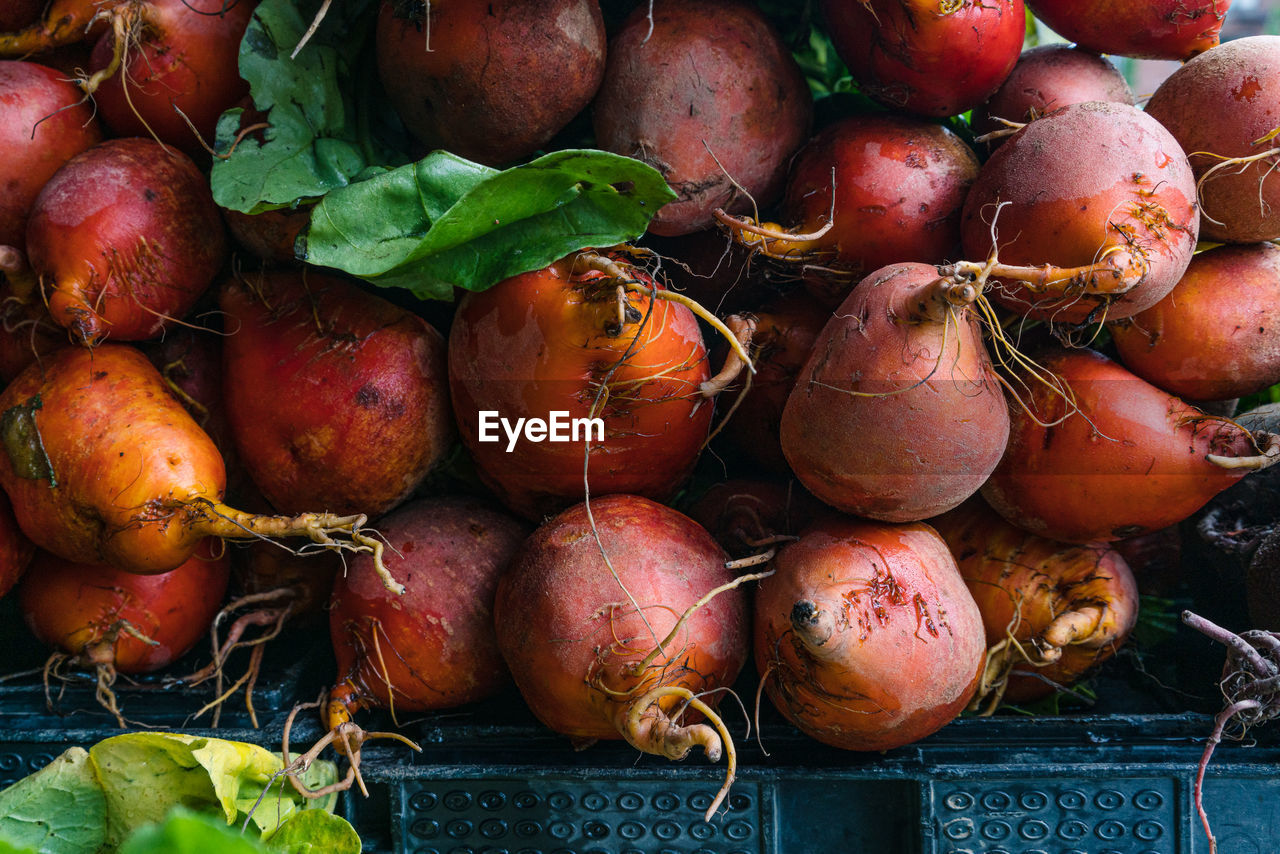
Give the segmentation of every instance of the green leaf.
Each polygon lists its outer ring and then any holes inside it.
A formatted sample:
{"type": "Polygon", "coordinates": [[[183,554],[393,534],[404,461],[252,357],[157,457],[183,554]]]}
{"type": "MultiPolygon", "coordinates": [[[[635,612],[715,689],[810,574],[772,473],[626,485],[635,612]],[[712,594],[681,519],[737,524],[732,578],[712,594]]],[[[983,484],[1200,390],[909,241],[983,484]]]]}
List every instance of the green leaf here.
{"type": "MultiPolygon", "coordinates": [[[[332,809],[333,797],[313,804],[297,794],[280,773],[284,765],[278,755],[252,744],[171,733],[146,732],[126,734],[107,739],[90,748],[90,757],[107,798],[107,842],[116,846],[136,828],[161,822],[172,808],[179,805],[219,814],[226,823],[242,823],[247,818],[260,835],[268,837],[286,817],[307,808],[332,809]]],[[[307,784],[320,785],[337,780],[333,763],[314,763],[307,784]]]]}
{"type": "Polygon", "coordinates": [[[96,781],[88,752],[74,746],[56,758],[48,765],[0,792],[0,852],[34,850],[46,854],[84,854],[97,851],[101,847],[107,831],[107,806],[103,791],[96,781]]]}
{"type": "Polygon", "coordinates": [[[564,150],[546,155],[499,173],[439,151],[421,161],[379,174],[365,182],[330,192],[313,210],[306,238],[305,259],[312,264],[340,269],[382,286],[404,287],[420,298],[451,299],[454,286],[479,292],[511,276],[541,268],[579,249],[614,245],[641,236],[659,207],[676,197],[659,172],[633,158],[592,150],[564,150]]]}
{"type": "Polygon", "coordinates": [[[342,817],[324,811],[310,810],[295,814],[285,821],[271,838],[268,846],[271,850],[285,852],[289,854],[361,854],[361,840],[352,826],[342,817]]]}
{"type": "Polygon", "coordinates": [[[213,817],[177,807],[162,823],[141,828],[120,847],[119,854],[262,854],[267,851],[266,847],[213,817]]]}
{"type": "Polygon", "coordinates": [[[311,39],[294,59],[289,56],[303,36],[319,3],[290,0],[262,0],[240,45],[239,72],[249,84],[256,109],[266,112],[270,126],[260,140],[251,133],[232,148],[238,135],[243,111],[238,108],[225,112],[217,125],[215,148],[231,156],[215,160],[210,179],[215,202],[224,207],[251,214],[316,198],[335,188],[345,186],[372,164],[402,163],[404,159],[374,142],[368,132],[369,118],[365,113],[376,99],[354,97],[371,75],[358,58],[376,14],[372,0],[346,0],[333,6],[311,39]],[[359,76],[352,73],[357,67],[365,69],[359,76]]]}

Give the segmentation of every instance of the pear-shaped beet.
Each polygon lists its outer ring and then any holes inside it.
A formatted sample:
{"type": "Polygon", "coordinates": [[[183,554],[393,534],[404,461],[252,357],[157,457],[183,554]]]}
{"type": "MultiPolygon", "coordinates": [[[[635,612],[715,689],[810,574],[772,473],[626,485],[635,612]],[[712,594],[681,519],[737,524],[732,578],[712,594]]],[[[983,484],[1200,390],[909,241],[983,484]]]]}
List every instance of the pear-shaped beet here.
{"type": "Polygon", "coordinates": [[[306,536],[327,547],[382,554],[382,543],[359,533],[366,516],[337,517],[331,514],[307,513],[291,518],[249,514],[224,504],[225,466],[213,442],[171,394],[161,375],[138,349],[124,344],[103,344],[95,348],[66,347],[29,366],[0,393],[0,484],[11,499],[20,528],[34,543],[64,559],[79,563],[107,563],[118,569],[141,574],[163,573],[186,562],[208,535],[233,538],[306,536]]]}
{"type": "Polygon", "coordinates": [[[1064,380],[1070,394],[1036,381],[1020,386],[1023,406],[1011,406],[1012,424],[1006,455],[981,491],[986,499],[1007,520],[1031,533],[1066,542],[1111,541],[1157,530],[1182,521],[1251,470],[1279,459],[1271,434],[1252,434],[1229,419],[1207,414],[1146,382],[1115,362],[1093,351],[1075,348],[1039,356],[1039,365],[1064,380]]]}
{"type": "Polygon", "coordinates": [[[973,299],[972,289],[956,288],[941,280],[936,269],[924,264],[904,264],[881,268],[857,285],[822,331],[786,405],[782,420],[782,447],[796,475],[815,496],[845,512],[888,521],[916,521],[951,509],[978,490],[1000,459],[1008,433],[1007,407],[973,314],[964,301],[973,299]]]}
{"type": "Polygon", "coordinates": [[[323,506],[336,513],[357,512],[380,516],[406,498],[450,447],[453,434],[443,336],[421,318],[344,280],[321,275],[286,272],[227,282],[219,295],[229,331],[223,348],[226,407],[237,449],[259,490],[280,511],[295,512],[306,506],[323,506]]]}

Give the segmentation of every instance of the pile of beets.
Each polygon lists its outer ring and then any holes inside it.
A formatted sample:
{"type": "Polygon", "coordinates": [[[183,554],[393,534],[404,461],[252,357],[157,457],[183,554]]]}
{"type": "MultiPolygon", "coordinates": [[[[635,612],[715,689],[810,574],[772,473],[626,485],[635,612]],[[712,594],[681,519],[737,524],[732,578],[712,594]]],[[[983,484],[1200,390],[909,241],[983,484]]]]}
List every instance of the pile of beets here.
{"type": "Polygon", "coordinates": [[[734,744],[719,710],[751,659],[767,702],[813,739],[848,750],[886,751],[930,735],[967,709],[984,713],[1063,691],[1124,643],[1137,621],[1139,584],[1126,561],[1243,477],[1280,459],[1280,436],[1233,421],[1238,403],[1280,382],[1280,36],[1218,40],[1228,1],[830,0],[806,5],[860,93],[815,97],[774,16],[735,0],[445,0],[380,3],[375,72],[415,144],[497,167],[525,161],[585,116],[596,146],[654,166],[676,193],[635,246],[595,246],[441,307],[375,288],[293,257],[306,214],[220,211],[207,178],[216,118],[250,94],[235,65],[255,0],[9,0],[0,14],[0,313],[1,585],[52,653],[45,677],[90,671],[119,722],[115,676],[169,669],[215,628],[211,664],[185,679],[253,688],[264,639],[305,618],[328,619],[337,668],[323,712],[333,740],[358,759],[362,710],[414,713],[472,704],[515,684],[537,719],[579,744],[610,738],[677,760],[698,747],[734,768],[734,744]],[[1134,93],[1105,54],[1185,61],[1154,94],[1134,93]],[[1028,12],[1073,43],[1024,49],[1028,12]],[[250,673],[227,674],[231,652],[252,649],[250,673]]]}

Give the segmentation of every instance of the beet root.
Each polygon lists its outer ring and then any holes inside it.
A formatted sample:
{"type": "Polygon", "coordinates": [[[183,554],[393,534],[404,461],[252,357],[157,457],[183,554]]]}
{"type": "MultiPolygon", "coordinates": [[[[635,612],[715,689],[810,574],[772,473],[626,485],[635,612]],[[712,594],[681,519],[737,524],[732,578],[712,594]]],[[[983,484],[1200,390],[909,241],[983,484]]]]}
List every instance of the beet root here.
{"type": "Polygon", "coordinates": [[[937,264],[959,257],[961,214],[967,194],[979,171],[978,157],[955,133],[937,123],[909,116],[873,114],[848,118],[827,127],[805,145],[794,159],[780,216],[789,224],[788,229],[717,215],[738,241],[787,267],[801,272],[806,288],[824,305],[837,306],[857,281],[883,266],[907,262],[937,264]]]}
{"type": "Polygon", "coordinates": [[[593,494],[628,493],[668,500],[688,477],[707,437],[713,409],[699,388],[711,378],[702,337],[694,312],[663,297],[677,296],[657,285],[658,299],[650,300],[651,278],[626,262],[608,262],[624,272],[608,274],[595,266],[593,253],[578,253],[541,270],[516,276],[480,293],[468,293],[461,301],[450,333],[448,363],[453,406],[462,440],[475,460],[481,477],[512,510],[533,520],[584,499],[584,472],[593,494]],[[521,430],[522,419],[550,420],[555,412],[563,414],[561,441],[546,441],[521,430]],[[593,416],[603,420],[603,436],[598,428],[570,430],[569,423],[593,416]],[[518,432],[504,435],[498,415],[518,432]]]}
{"type": "Polygon", "coordinates": [[[223,341],[225,408],[237,450],[262,494],[281,512],[294,513],[310,506],[323,506],[338,514],[382,515],[407,498],[452,446],[454,428],[449,404],[443,336],[423,319],[347,281],[328,276],[287,272],[226,281],[220,292],[220,306],[232,331],[223,341]]]}
{"type": "Polygon", "coordinates": [[[127,0],[105,16],[110,23],[94,44],[88,66],[90,77],[83,85],[92,95],[105,123],[119,136],[146,136],[179,148],[192,157],[203,157],[205,145],[212,144],[219,116],[248,94],[248,84],[239,76],[238,61],[240,46],[258,0],[127,0]]]}
{"type": "Polygon", "coordinates": [[[1173,288],[1189,264],[1200,231],[1195,184],[1187,158],[1176,139],[1156,121],[1136,107],[1110,101],[1069,105],[1032,122],[1005,141],[984,164],[963,206],[962,237],[964,254],[977,269],[996,258],[990,296],[1009,309],[1033,318],[1069,324],[1127,317],[1156,303],[1173,288]]]}
{"type": "Polygon", "coordinates": [[[499,578],[528,532],[527,524],[470,498],[437,498],[412,501],[379,520],[379,532],[389,543],[388,569],[409,591],[402,597],[389,594],[368,560],[357,558],[335,584],[329,608],[331,636],[337,662],[338,684],[330,691],[326,714],[330,728],[339,726],[362,708],[383,708],[394,714],[451,708],[491,697],[510,681],[494,635],[493,602],[499,578]]]}
{"type": "Polygon", "coordinates": [[[1025,12],[1023,0],[999,0],[995,2],[937,2],[933,0],[823,0],[822,10],[832,42],[863,92],[888,107],[926,116],[942,117],[960,114],[982,102],[1004,81],[1017,60],[1025,37],[1025,12]]]}
{"type": "Polygon", "coordinates": [[[0,484],[12,500],[20,528],[37,545],[73,563],[103,563],[138,574],[160,574],[185,563],[206,537],[243,538],[306,536],[318,547],[372,552],[380,565],[382,544],[360,532],[367,518],[308,512],[295,517],[261,516],[241,511],[222,503],[226,469],[215,445],[168,390],[161,375],[139,350],[125,344],[104,344],[94,349],[66,348],[29,367],[0,393],[0,420],[4,424],[0,469],[0,484]]]}
{"type": "Polygon", "coordinates": [[[101,133],[90,106],[76,87],[65,80],[60,72],[33,62],[0,60],[0,168],[0,244],[25,249],[26,223],[32,205],[43,186],[66,161],[101,141],[101,133]]]}
{"type": "Polygon", "coordinates": [[[974,493],[1000,461],[1009,431],[1005,398],[983,343],[978,320],[964,301],[973,297],[972,289],[954,288],[927,264],[902,264],[883,268],[866,277],[839,307],[818,338],[783,412],[781,434],[782,448],[797,478],[819,499],[845,512],[886,521],[916,521],[952,509],[974,493]]]}
{"type": "Polygon", "coordinates": [[[1204,239],[1235,243],[1247,243],[1280,238],[1280,61],[1280,36],[1266,35],[1232,40],[1198,56],[1175,71],[1150,98],[1145,111],[1168,129],[1187,153],[1196,177],[1202,205],[1201,230],[1204,239]]]}
{"type": "MultiPolygon", "coordinates": [[[[584,504],[574,506],[540,526],[523,545],[499,585],[494,611],[499,646],[517,685],[533,713],[547,726],[580,742],[622,738],[641,751],[680,760],[695,746],[702,746],[713,761],[727,750],[732,781],[735,754],[725,729],[712,710],[722,690],[732,684],[747,658],[746,598],[740,589],[722,589],[734,581],[721,549],[704,529],[679,512],[637,496],[613,495],[584,504]],[[686,709],[702,713],[713,725],[683,720],[679,714],[686,709]]],[[[728,783],[707,812],[710,819],[726,791],[728,783]]]]}
{"type": "MultiPolygon", "coordinates": [[[[1064,106],[1091,101],[1111,101],[1134,105],[1135,97],[1124,76],[1114,64],[1097,53],[1063,44],[1047,44],[1023,51],[1010,74],[993,95],[973,111],[972,128],[976,134],[1012,133],[1010,125],[1029,122],[1064,106]]],[[[998,144],[1003,134],[991,142],[998,144]]]]}
{"type": "Polygon", "coordinates": [[[27,229],[28,259],[46,287],[50,315],[78,341],[91,347],[108,337],[121,342],[152,338],[188,311],[216,277],[226,253],[226,236],[206,178],[187,157],[146,138],[108,140],[70,159],[43,187],[33,206],[27,229]]]}
{"type": "Polygon", "coordinates": [[[776,707],[803,732],[824,743],[848,750],[887,750],[916,741],[944,726],[965,708],[978,684],[986,648],[981,616],[942,537],[922,522],[897,525],[833,518],[812,526],[799,540],[784,547],[773,562],[777,573],[761,582],[755,597],[754,657],[766,692],[776,707]]]}
{"type": "Polygon", "coordinates": [[[590,102],[599,87],[605,64],[606,35],[598,0],[458,0],[425,4],[395,0],[381,3],[376,32],[377,67],[390,101],[408,129],[427,149],[440,148],[494,167],[527,157],[545,144],[590,102]]]}
{"type": "Polygon", "coordinates": [[[1190,401],[1213,401],[1237,398],[1256,393],[1280,381],[1280,295],[1276,294],[1280,277],[1280,247],[1268,242],[1248,245],[1220,246],[1195,254],[1185,274],[1168,296],[1153,306],[1126,319],[1107,324],[1120,359],[1127,368],[1158,387],[1190,401]]]}
{"type": "Polygon", "coordinates": [[[642,160],[660,171],[679,198],[661,207],[650,224],[651,232],[669,237],[710,228],[717,207],[741,214],[773,203],[781,193],[789,158],[807,138],[812,117],[812,96],[796,62],[764,15],[752,4],[722,0],[664,0],[636,8],[609,43],[606,73],[593,107],[593,124],[600,148],[642,160]]]}
{"type": "Polygon", "coordinates": [[[1007,523],[978,497],[953,511],[929,521],[947,542],[982,616],[988,644],[987,666],[973,703],[991,714],[1002,701],[1019,702],[1037,699],[1070,685],[1095,665],[1109,658],[1125,641],[1138,620],[1138,588],[1126,561],[1115,549],[1103,544],[1069,545],[1036,536],[1007,523]]]}
{"type": "Polygon", "coordinates": [[[1220,33],[1231,0],[1144,0],[1117,2],[1113,0],[1028,0],[1027,5],[1034,15],[1055,32],[1084,48],[1101,53],[1152,59],[1184,60],[1218,45],[1220,33]]]}
{"type": "Polygon", "coordinates": [[[73,563],[40,550],[17,592],[28,627],[43,642],[58,649],[46,666],[46,677],[59,674],[68,667],[87,668],[97,672],[99,699],[123,728],[126,724],[111,689],[117,674],[138,674],[156,671],[176,661],[205,635],[226,591],[230,565],[224,549],[214,540],[205,540],[188,561],[168,573],[141,576],[102,565],[73,563]]]}
{"type": "Polygon", "coordinates": [[[1122,366],[1093,351],[1075,348],[1037,356],[1038,365],[1064,382],[1058,388],[1036,383],[1021,395],[1024,406],[1011,406],[1011,432],[1004,457],[982,489],[982,494],[1005,519],[1031,533],[1066,542],[1112,541],[1164,528],[1181,521],[1252,470],[1268,466],[1280,456],[1275,436],[1264,433],[1252,434],[1229,419],[1208,415],[1139,378],[1122,366]]]}

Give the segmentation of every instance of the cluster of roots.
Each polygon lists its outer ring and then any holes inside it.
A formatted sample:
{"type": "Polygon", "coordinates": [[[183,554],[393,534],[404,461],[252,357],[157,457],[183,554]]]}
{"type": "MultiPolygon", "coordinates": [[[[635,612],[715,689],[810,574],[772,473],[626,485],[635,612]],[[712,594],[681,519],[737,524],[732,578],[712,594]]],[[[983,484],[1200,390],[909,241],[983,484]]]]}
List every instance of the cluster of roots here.
{"type": "Polygon", "coordinates": [[[1227,647],[1227,657],[1219,685],[1226,703],[1215,719],[1214,726],[1199,764],[1194,791],[1195,804],[1209,841],[1210,854],[1216,854],[1216,843],[1203,802],[1203,785],[1206,768],[1216,747],[1224,737],[1240,739],[1253,727],[1280,717],[1280,632],[1256,630],[1246,631],[1238,635],[1186,610],[1182,615],[1184,623],[1227,647]]]}

